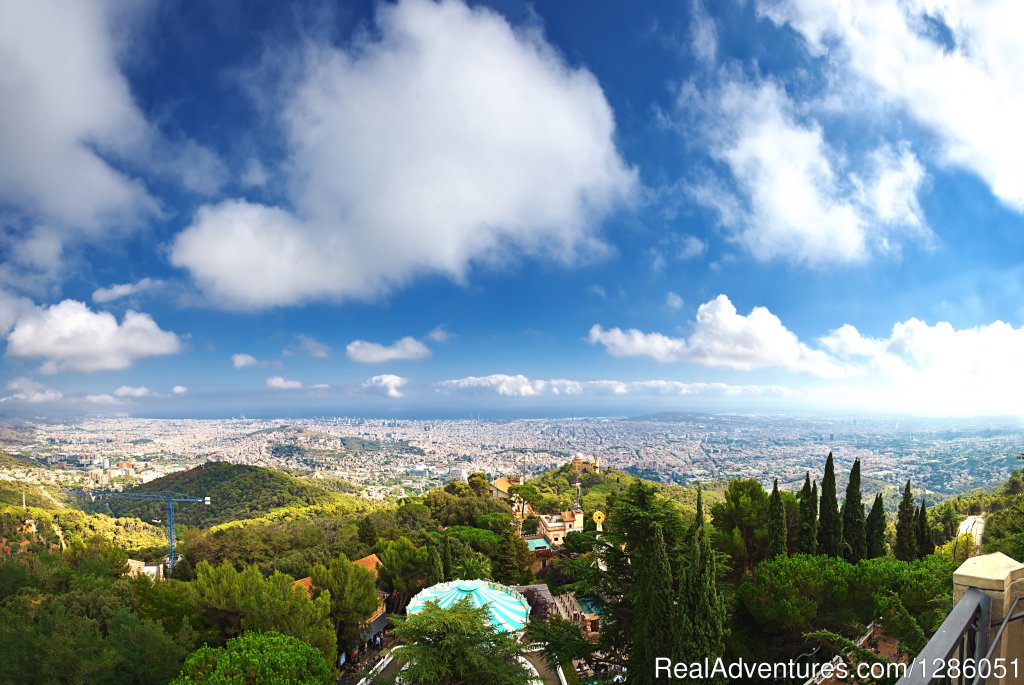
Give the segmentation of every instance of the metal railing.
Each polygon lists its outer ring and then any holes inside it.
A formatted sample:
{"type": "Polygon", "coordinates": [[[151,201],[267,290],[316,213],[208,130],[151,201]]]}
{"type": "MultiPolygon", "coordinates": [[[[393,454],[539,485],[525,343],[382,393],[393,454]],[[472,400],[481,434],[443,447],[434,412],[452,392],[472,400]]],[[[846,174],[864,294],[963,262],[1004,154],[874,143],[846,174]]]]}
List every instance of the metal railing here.
{"type": "Polygon", "coordinates": [[[924,648],[911,663],[905,676],[898,681],[897,685],[931,685],[935,683],[950,683],[978,685],[985,682],[986,677],[980,676],[977,666],[991,656],[1005,627],[1005,620],[990,649],[986,639],[991,625],[991,598],[976,588],[969,588],[956,604],[941,626],[924,648]],[[949,668],[955,659],[958,665],[973,663],[975,668],[949,668]]]}

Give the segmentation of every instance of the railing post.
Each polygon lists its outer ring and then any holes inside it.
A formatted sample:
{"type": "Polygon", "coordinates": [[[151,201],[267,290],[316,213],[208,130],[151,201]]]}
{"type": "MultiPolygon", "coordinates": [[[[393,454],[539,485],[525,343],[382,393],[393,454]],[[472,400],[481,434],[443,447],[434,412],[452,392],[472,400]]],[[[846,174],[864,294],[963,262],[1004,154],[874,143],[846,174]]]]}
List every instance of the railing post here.
{"type": "MultiPolygon", "coordinates": [[[[1006,616],[1017,596],[1024,594],[1024,565],[1000,552],[968,558],[954,573],[954,602],[958,601],[969,588],[976,588],[991,599],[989,626],[993,621],[997,625],[988,629],[987,634],[978,636],[980,652],[979,659],[992,643],[998,626],[1006,616]]],[[[989,678],[985,685],[1024,685],[1024,621],[1015,621],[1008,624],[992,656],[993,662],[997,659],[1003,659],[1007,667],[1006,677],[1000,679],[989,678]]]]}

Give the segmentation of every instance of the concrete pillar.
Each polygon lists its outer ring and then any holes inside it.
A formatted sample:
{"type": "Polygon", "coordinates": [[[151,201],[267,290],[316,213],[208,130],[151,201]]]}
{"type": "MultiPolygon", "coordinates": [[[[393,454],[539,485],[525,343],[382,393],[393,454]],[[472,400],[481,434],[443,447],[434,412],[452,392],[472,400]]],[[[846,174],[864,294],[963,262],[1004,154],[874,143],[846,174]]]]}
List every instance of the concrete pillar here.
{"type": "MultiPolygon", "coordinates": [[[[969,558],[954,572],[954,602],[958,601],[969,588],[977,588],[992,599],[992,622],[997,625],[988,632],[988,643],[990,647],[1000,623],[1010,609],[1015,598],[1024,594],[1024,565],[999,552],[969,558]]],[[[985,685],[1024,685],[1024,618],[1008,624],[993,655],[992,659],[1002,658],[1007,666],[1007,676],[1001,680],[991,679],[985,685]]],[[[1024,612],[1024,600],[1018,603],[1015,613],[1024,612]]]]}

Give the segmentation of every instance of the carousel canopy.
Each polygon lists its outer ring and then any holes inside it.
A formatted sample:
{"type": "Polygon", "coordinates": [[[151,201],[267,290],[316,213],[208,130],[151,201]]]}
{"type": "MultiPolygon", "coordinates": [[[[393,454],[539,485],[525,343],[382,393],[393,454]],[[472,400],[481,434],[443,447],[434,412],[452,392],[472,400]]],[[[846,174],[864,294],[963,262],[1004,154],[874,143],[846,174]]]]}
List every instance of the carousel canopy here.
{"type": "Polygon", "coordinates": [[[422,610],[427,602],[434,601],[442,608],[447,609],[457,602],[468,598],[473,607],[486,607],[492,625],[500,632],[515,632],[524,628],[527,623],[530,609],[526,599],[518,592],[504,585],[484,580],[455,580],[434,585],[423,590],[412,599],[407,610],[407,614],[415,614],[422,610]]]}

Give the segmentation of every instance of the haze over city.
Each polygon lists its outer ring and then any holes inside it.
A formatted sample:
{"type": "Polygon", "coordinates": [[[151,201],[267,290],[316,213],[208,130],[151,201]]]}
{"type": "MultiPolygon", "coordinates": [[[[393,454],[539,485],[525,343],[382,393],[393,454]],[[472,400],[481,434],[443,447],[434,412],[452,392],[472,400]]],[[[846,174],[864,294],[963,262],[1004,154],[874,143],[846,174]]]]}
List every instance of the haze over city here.
{"type": "Polygon", "coordinates": [[[355,415],[389,417],[631,416],[658,411],[1004,416],[1024,415],[1023,158],[1024,65],[1016,28],[1024,23],[1020,3],[996,3],[990,12],[939,11],[933,3],[863,4],[844,10],[803,0],[635,5],[606,3],[401,2],[301,3],[3,3],[0,7],[0,329],[6,347],[0,371],[0,415],[9,417],[104,415],[191,417],[355,415]]]}

